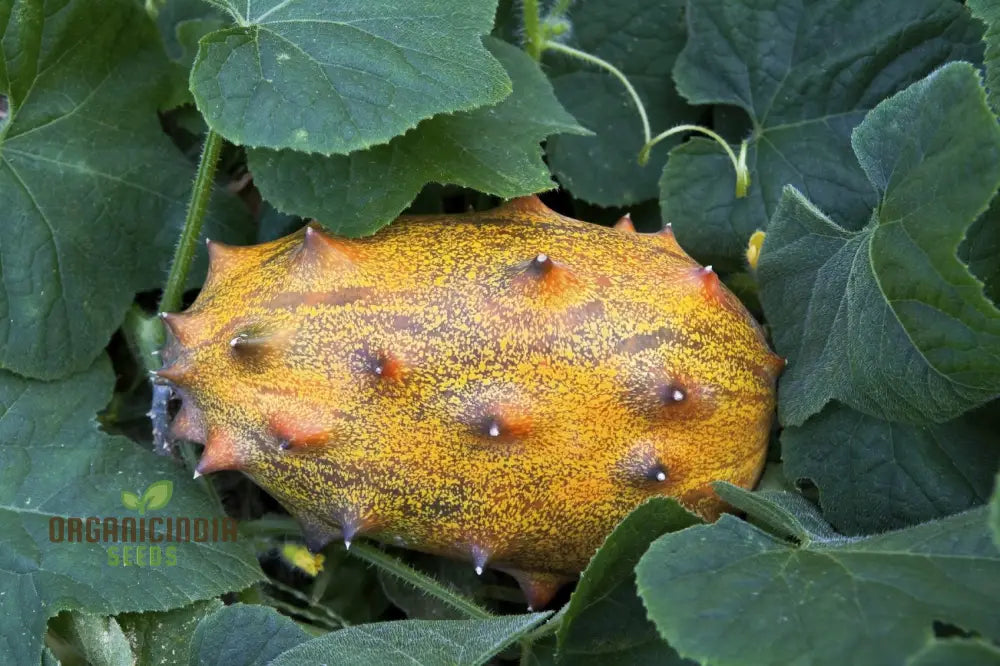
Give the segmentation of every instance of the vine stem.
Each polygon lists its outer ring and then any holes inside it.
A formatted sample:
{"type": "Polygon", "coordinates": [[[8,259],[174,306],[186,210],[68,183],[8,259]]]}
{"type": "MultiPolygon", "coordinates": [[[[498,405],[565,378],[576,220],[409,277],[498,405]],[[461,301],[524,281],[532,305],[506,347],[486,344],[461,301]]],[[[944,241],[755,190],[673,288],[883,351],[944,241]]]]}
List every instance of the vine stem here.
{"type": "Polygon", "coordinates": [[[159,311],[164,312],[176,311],[180,308],[186,279],[196,250],[208,204],[211,197],[217,165],[223,141],[220,135],[209,129],[206,135],[194,185],[183,229],[175,251],[169,274],[159,305],[159,311]]]}
{"type": "Polygon", "coordinates": [[[523,4],[523,21],[526,40],[525,47],[526,52],[536,61],[540,60],[542,52],[545,46],[545,39],[543,34],[540,20],[539,5],[539,0],[522,0],[523,4]]]}
{"type": "Polygon", "coordinates": [[[680,133],[692,131],[701,133],[713,139],[724,149],[731,161],[736,174],[736,198],[745,198],[750,185],[750,175],[746,165],[746,158],[747,144],[745,140],[741,143],[739,158],[725,139],[711,129],[699,125],[683,124],[669,129],[659,134],[655,137],[647,141],[640,151],[638,160],[640,165],[645,165],[648,161],[652,148],[661,141],[669,137],[680,133]]]}
{"type": "Polygon", "coordinates": [[[474,619],[486,619],[493,617],[491,613],[465,597],[454,592],[432,578],[416,570],[392,556],[378,549],[363,543],[354,543],[348,552],[352,555],[375,566],[388,573],[444,602],[474,619]]]}
{"type": "Polygon", "coordinates": [[[542,46],[542,50],[550,50],[565,54],[604,69],[616,77],[623,85],[631,97],[639,115],[642,124],[644,144],[652,143],[650,125],[645,108],[636,90],[624,74],[612,64],[596,56],[555,41],[546,41],[542,46]]]}

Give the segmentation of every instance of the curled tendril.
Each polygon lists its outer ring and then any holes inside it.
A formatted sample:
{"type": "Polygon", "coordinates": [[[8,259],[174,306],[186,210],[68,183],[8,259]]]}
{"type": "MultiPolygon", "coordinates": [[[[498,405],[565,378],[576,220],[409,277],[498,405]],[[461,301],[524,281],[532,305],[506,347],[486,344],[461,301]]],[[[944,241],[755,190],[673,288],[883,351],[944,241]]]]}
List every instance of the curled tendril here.
{"type": "Polygon", "coordinates": [[[746,163],[748,145],[746,140],[742,141],[738,155],[734,152],[729,144],[719,135],[711,129],[698,125],[682,124],[669,129],[659,134],[655,137],[647,141],[640,151],[638,161],[640,165],[644,165],[648,162],[651,150],[657,143],[671,136],[685,132],[699,132],[713,139],[725,150],[731,161],[736,174],[736,183],[735,194],[736,198],[742,198],[746,196],[751,183],[751,177],[746,163]]]}

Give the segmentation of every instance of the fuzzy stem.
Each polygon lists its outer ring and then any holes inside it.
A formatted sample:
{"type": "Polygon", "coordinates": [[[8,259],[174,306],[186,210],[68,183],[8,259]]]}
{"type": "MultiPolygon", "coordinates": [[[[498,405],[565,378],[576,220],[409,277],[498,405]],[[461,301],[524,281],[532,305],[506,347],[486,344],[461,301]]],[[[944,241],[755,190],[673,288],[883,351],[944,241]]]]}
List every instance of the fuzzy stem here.
{"type": "Polygon", "coordinates": [[[543,45],[543,49],[555,51],[571,56],[604,69],[614,75],[621,82],[632,99],[639,115],[642,124],[644,143],[648,144],[651,140],[651,130],[646,110],[636,90],[624,74],[612,64],[596,56],[558,42],[548,41],[543,45]]]}
{"type": "Polygon", "coordinates": [[[522,15],[526,41],[525,46],[526,52],[536,61],[540,60],[542,51],[545,47],[545,38],[542,32],[539,9],[539,0],[522,0],[523,4],[523,10],[522,15]]]}
{"type": "Polygon", "coordinates": [[[376,548],[363,543],[354,543],[348,552],[354,556],[378,567],[384,571],[400,579],[418,589],[444,602],[474,619],[486,619],[492,617],[492,614],[475,603],[456,593],[432,578],[416,570],[392,556],[376,548]]]}
{"type": "Polygon", "coordinates": [[[722,136],[710,129],[699,125],[683,124],[669,129],[659,134],[652,139],[647,141],[640,151],[638,160],[640,165],[644,165],[648,162],[651,150],[659,142],[671,136],[684,132],[692,131],[701,133],[713,139],[724,149],[731,161],[736,174],[736,198],[742,198],[746,196],[750,183],[750,175],[746,165],[746,158],[747,144],[744,140],[741,145],[739,158],[722,136]]]}
{"type": "Polygon", "coordinates": [[[159,305],[160,312],[176,311],[180,308],[186,279],[196,250],[208,204],[211,197],[218,160],[223,142],[222,136],[208,129],[206,136],[190,201],[183,229],[176,248],[170,271],[159,305]]]}

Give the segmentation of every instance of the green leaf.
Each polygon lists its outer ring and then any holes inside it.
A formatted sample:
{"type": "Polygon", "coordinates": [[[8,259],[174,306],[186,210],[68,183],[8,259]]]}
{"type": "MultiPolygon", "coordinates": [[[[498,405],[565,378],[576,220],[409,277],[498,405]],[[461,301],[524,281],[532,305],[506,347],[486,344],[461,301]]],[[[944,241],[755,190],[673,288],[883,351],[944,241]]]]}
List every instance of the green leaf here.
{"type": "Polygon", "coordinates": [[[792,538],[802,543],[808,543],[813,540],[826,540],[836,537],[835,532],[824,522],[816,508],[801,495],[781,490],[764,490],[753,492],[725,482],[714,482],[713,486],[717,494],[730,505],[745,512],[764,529],[781,538],[792,538]]]}
{"type": "MultiPolygon", "coordinates": [[[[544,60],[554,69],[551,79],[559,99],[580,122],[596,134],[589,137],[555,136],[546,143],[549,162],[560,183],[577,198],[604,206],[632,204],[657,197],[657,178],[666,160],[667,148],[660,145],[645,166],[638,165],[638,156],[644,142],[641,122],[633,102],[620,82],[608,72],[557,53],[548,52],[544,60]]],[[[579,2],[571,9],[572,31],[570,45],[614,64],[632,83],[647,109],[653,133],[697,119],[697,111],[685,103],[674,87],[671,70],[685,40],[684,18],[685,1],[677,0],[651,3],[640,0],[626,0],[618,2],[579,2]]],[[[679,141],[671,139],[668,146],[679,141]]]]}
{"type": "Polygon", "coordinates": [[[881,199],[865,228],[854,233],[835,224],[793,188],[787,189],[764,242],[758,272],[760,295],[778,353],[789,359],[779,385],[779,417],[784,425],[800,425],[833,398],[878,418],[915,423],[944,422],[990,399],[1000,392],[1000,311],[983,296],[982,286],[957,259],[956,251],[968,226],[985,210],[1000,183],[1000,125],[987,107],[977,72],[970,64],[952,63],[877,106],[852,135],[856,154],[881,199]]]}
{"type": "Polygon", "coordinates": [[[986,69],[986,86],[990,93],[989,99],[994,110],[1000,113],[1000,6],[993,0],[967,0],[967,4],[973,15],[985,23],[987,28],[983,39],[986,45],[984,61],[986,69]]]}
{"type": "Polygon", "coordinates": [[[343,154],[385,142],[437,114],[464,111],[499,102],[510,93],[510,82],[501,66],[483,47],[480,37],[490,32],[497,0],[415,0],[402,4],[388,0],[372,0],[362,3],[320,0],[263,0],[252,5],[232,0],[221,0],[215,3],[230,14],[238,25],[208,34],[201,40],[190,81],[196,103],[211,128],[233,142],[251,147],[286,148],[324,154],[343,154]]]}
{"type": "Polygon", "coordinates": [[[550,134],[561,132],[584,132],[559,104],[545,78],[534,61],[517,48],[489,37],[484,43],[508,71],[513,82],[513,93],[497,106],[428,119],[413,130],[385,145],[342,156],[325,157],[297,152],[256,149],[249,151],[249,165],[265,198],[282,211],[317,219],[334,232],[351,235],[367,235],[395,219],[429,181],[461,185],[506,198],[552,189],[553,184],[538,143],[550,134]]]}
{"type": "MultiPolygon", "coordinates": [[[[28,376],[51,379],[86,369],[105,346],[138,291],[160,287],[183,221],[194,168],[162,132],[156,110],[165,89],[166,60],[154,28],[138,3],[127,0],[70,0],[42,11],[40,3],[23,0],[0,10],[3,53],[0,57],[0,95],[8,96],[9,117],[0,130],[0,197],[4,202],[4,221],[0,228],[0,366],[28,376]]],[[[238,232],[249,216],[233,196],[217,196],[207,228],[214,238],[240,240],[250,231],[238,232]]]]}
{"type": "Polygon", "coordinates": [[[907,526],[959,512],[983,503],[988,499],[993,483],[993,472],[1000,463],[1000,448],[996,437],[1000,424],[995,405],[989,405],[977,412],[940,425],[920,427],[892,423],[859,413],[833,402],[802,426],[784,429],[781,439],[785,473],[790,480],[811,479],[819,489],[819,497],[825,518],[845,535],[869,534],[907,526]]]}
{"type": "Polygon", "coordinates": [[[905,662],[908,666],[1000,666],[1000,648],[993,644],[979,639],[952,638],[943,640],[935,640],[905,662]]]}
{"type": "Polygon", "coordinates": [[[291,619],[266,606],[237,604],[220,609],[201,620],[191,638],[190,661],[191,666],[264,666],[270,664],[283,653],[309,640],[311,636],[291,619]]]}
{"type": "MultiPolygon", "coordinates": [[[[735,199],[735,171],[723,151],[712,140],[694,139],[672,151],[660,184],[661,209],[681,245],[700,260],[727,271],[742,269],[747,241],[754,230],[766,228],[787,183],[793,185],[840,224],[857,229],[878,200],[851,153],[850,130],[881,100],[924,76],[946,61],[957,59],[979,61],[981,29],[960,3],[931,0],[817,0],[805,3],[798,0],[701,0],[688,4],[688,41],[673,70],[679,91],[692,103],[730,105],[743,109],[751,121],[748,161],[752,182],[747,198],[735,199]]],[[[728,136],[736,144],[744,136],[728,136]]]]}
{"type": "Polygon", "coordinates": [[[131,510],[139,510],[139,504],[140,500],[138,495],[129,491],[125,491],[123,490],[121,494],[121,500],[124,507],[131,510]]]}
{"type": "Polygon", "coordinates": [[[959,258],[968,265],[971,272],[982,282],[985,296],[995,303],[1000,302],[1000,197],[995,196],[988,210],[978,218],[968,230],[965,238],[959,249],[959,258]]]}
{"type": "Polygon", "coordinates": [[[165,612],[137,613],[127,613],[119,615],[117,620],[133,648],[136,664],[147,664],[161,666],[185,666],[189,664],[190,642],[197,626],[203,618],[224,607],[219,599],[210,599],[165,612]]]}
{"type": "Polygon", "coordinates": [[[195,102],[187,84],[200,38],[227,25],[223,14],[203,0],[170,0],[159,6],[155,20],[163,41],[166,52],[171,61],[169,65],[170,71],[171,91],[166,101],[161,104],[161,109],[167,110],[195,102]]]}
{"type": "Polygon", "coordinates": [[[345,665],[356,666],[404,666],[449,664],[455,666],[472,666],[483,664],[544,620],[551,613],[534,613],[475,620],[444,620],[440,621],[406,620],[354,626],[313,639],[286,652],[272,662],[273,666],[310,666],[321,663],[331,666],[345,665]]]}
{"type": "Polygon", "coordinates": [[[137,551],[129,551],[130,566],[124,566],[125,549],[140,546],[71,541],[64,530],[62,542],[49,539],[53,518],[58,532],[59,519],[97,517],[136,518],[121,507],[121,486],[145,487],[157,480],[171,479],[175,488],[170,517],[210,518],[220,515],[186,470],[171,460],[153,455],[125,438],[106,435],[97,429],[93,414],[107,403],[116,377],[103,356],[86,371],[54,383],[38,382],[0,371],[0,515],[0,559],[6,574],[0,578],[0,636],[19,636],[17,641],[0,641],[0,664],[38,663],[46,620],[62,610],[79,610],[94,614],[113,614],[129,611],[166,610],[245,587],[263,576],[247,542],[201,542],[163,543],[162,548],[175,547],[176,565],[168,566],[167,552],[161,552],[160,566],[138,566],[137,551]],[[116,560],[108,549],[117,546],[116,560]]]}
{"type": "Polygon", "coordinates": [[[145,506],[146,511],[160,509],[166,506],[172,496],[173,490],[173,485],[171,480],[160,480],[150,485],[145,491],[142,498],[142,502],[145,506]]]}
{"type": "Polygon", "coordinates": [[[655,497],[631,512],[615,529],[591,560],[571,598],[557,633],[559,659],[568,664],[635,664],[639,663],[674,664],[686,663],[660,637],[646,616],[646,611],[635,591],[634,567],[652,542],[665,533],[679,530],[703,522],[672,499],[655,497]]]}
{"type": "Polygon", "coordinates": [[[785,664],[802,662],[823,666],[899,663],[924,645],[936,620],[995,637],[1000,636],[1000,615],[996,611],[996,599],[1000,597],[1000,554],[985,528],[985,510],[981,508],[935,522],[867,538],[841,538],[796,546],[727,514],[714,524],[694,527],[658,538],[636,568],[639,593],[660,633],[682,656],[714,664],[785,664]]]}
{"type": "Polygon", "coordinates": [[[89,666],[133,666],[136,662],[129,642],[115,618],[76,612],[65,612],[53,619],[50,628],[51,632],[70,645],[89,666]]]}

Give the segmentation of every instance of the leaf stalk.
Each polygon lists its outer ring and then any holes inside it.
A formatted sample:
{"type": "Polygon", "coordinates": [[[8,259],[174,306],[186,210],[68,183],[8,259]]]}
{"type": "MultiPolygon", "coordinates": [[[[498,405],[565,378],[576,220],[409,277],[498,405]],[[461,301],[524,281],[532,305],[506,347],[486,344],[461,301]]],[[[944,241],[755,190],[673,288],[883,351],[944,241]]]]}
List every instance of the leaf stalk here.
{"type": "Polygon", "coordinates": [[[183,229],[175,251],[169,274],[159,305],[160,312],[169,312],[178,310],[181,305],[184,288],[197,245],[212,192],[217,165],[223,141],[220,135],[209,129],[207,132],[183,229]]]}
{"type": "Polygon", "coordinates": [[[540,19],[539,4],[539,0],[522,0],[523,4],[523,19],[525,38],[525,51],[536,61],[540,60],[545,44],[545,39],[542,33],[542,27],[540,19]]]}

